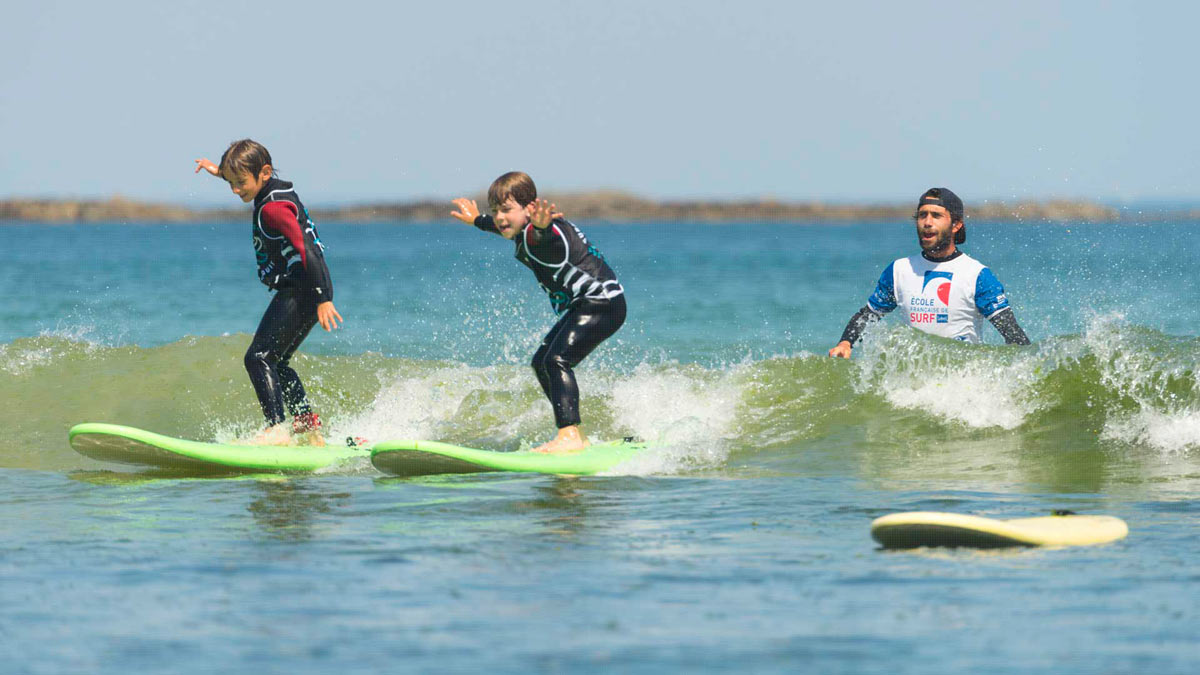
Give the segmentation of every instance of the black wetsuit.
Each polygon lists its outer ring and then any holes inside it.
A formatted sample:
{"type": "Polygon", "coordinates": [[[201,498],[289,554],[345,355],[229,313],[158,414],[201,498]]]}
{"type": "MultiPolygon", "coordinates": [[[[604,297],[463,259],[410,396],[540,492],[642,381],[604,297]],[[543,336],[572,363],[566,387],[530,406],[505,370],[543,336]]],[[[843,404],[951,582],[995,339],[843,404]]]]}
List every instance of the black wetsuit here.
{"type": "MultiPolygon", "coordinates": [[[[623,288],[601,254],[574,225],[563,219],[556,219],[545,230],[529,225],[515,238],[515,257],[533,271],[560,319],[544,338],[531,363],[543,391],[552,404],[558,428],[579,425],[579,394],[573,368],[601,343],[615,333],[626,320],[626,306],[623,288]]],[[[481,214],[474,223],[481,230],[499,233],[491,216],[481,214]]]]}
{"type": "Polygon", "coordinates": [[[245,357],[245,365],[269,426],[285,421],[284,408],[293,416],[305,415],[311,412],[301,380],[289,364],[291,357],[317,321],[317,305],[333,298],[331,280],[323,255],[323,248],[312,222],[290,183],[271,178],[254,199],[253,241],[257,259],[259,280],[276,293],[263,316],[245,357]]]}

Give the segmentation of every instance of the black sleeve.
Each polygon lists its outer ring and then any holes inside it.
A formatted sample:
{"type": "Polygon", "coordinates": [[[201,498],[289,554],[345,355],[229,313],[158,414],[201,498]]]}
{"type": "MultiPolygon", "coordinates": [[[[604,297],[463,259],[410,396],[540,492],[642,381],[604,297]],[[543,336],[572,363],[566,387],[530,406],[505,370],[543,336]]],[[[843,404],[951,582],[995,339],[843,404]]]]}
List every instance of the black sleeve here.
{"type": "Polygon", "coordinates": [[[316,297],[318,304],[333,301],[333,292],[331,276],[323,254],[323,248],[312,238],[311,234],[305,233],[305,263],[301,264],[299,258],[295,258],[285,274],[278,275],[274,284],[263,281],[276,290],[289,287],[310,289],[316,297]]]}
{"type": "Polygon", "coordinates": [[[310,234],[306,234],[305,240],[307,265],[305,270],[308,278],[308,284],[313,290],[317,298],[318,304],[325,302],[333,302],[333,290],[331,276],[323,254],[322,246],[317,244],[310,234]]]}
{"type": "Polygon", "coordinates": [[[864,305],[850,320],[842,334],[841,341],[846,341],[853,345],[859,341],[866,326],[871,323],[880,319],[881,315],[871,310],[868,305],[864,305]]]}
{"type": "Polygon", "coordinates": [[[481,214],[475,218],[474,223],[475,227],[486,232],[499,233],[492,216],[485,214],[481,214]]]}
{"type": "Polygon", "coordinates": [[[1019,325],[1012,310],[1009,309],[992,315],[989,320],[1005,340],[1006,344],[1028,345],[1032,343],[1023,330],[1019,325]]]}

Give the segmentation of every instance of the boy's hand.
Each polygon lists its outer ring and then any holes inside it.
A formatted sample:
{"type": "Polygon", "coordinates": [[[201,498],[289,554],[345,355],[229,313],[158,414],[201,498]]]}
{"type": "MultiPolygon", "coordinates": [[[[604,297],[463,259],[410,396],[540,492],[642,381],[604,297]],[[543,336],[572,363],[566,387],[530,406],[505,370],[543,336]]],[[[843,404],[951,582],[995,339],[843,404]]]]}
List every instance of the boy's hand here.
{"type": "Polygon", "coordinates": [[[474,225],[475,220],[480,214],[477,203],[473,200],[462,198],[451,200],[461,211],[452,211],[451,215],[455,218],[469,225],[474,225]]]}
{"type": "Polygon", "coordinates": [[[338,312],[331,300],[318,304],[317,311],[318,321],[326,331],[331,331],[339,327],[337,322],[341,320],[344,324],[344,320],[338,312]]]}
{"type": "Polygon", "coordinates": [[[561,212],[556,212],[556,206],[543,199],[537,199],[529,205],[530,211],[530,219],[533,225],[539,229],[546,229],[553,219],[564,217],[561,212]]]}
{"type": "Polygon", "coordinates": [[[209,160],[204,158],[194,160],[196,163],[195,173],[198,173],[202,169],[215,176],[219,176],[220,175],[218,166],[213,163],[209,160]]]}

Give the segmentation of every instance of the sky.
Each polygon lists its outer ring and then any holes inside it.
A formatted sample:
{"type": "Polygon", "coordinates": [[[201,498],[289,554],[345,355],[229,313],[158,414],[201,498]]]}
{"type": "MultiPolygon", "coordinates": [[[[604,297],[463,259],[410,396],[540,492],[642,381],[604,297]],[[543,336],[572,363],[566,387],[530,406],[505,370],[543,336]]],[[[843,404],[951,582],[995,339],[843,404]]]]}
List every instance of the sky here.
{"type": "Polygon", "coordinates": [[[527,170],[547,197],[555,190],[615,189],[659,199],[773,199],[876,203],[912,199],[930,185],[949,186],[966,200],[1076,198],[1111,202],[1200,200],[1200,140],[1194,128],[1200,103],[1195,71],[1200,5],[1168,2],[805,2],[628,0],[471,2],[193,2],[189,0],[98,2],[7,2],[0,37],[0,197],[108,197],[207,205],[238,204],[221,180],[192,172],[195,157],[218,158],[231,141],[248,136],[267,145],[279,170],[311,204],[338,204],[476,195],[508,169],[527,170]]]}

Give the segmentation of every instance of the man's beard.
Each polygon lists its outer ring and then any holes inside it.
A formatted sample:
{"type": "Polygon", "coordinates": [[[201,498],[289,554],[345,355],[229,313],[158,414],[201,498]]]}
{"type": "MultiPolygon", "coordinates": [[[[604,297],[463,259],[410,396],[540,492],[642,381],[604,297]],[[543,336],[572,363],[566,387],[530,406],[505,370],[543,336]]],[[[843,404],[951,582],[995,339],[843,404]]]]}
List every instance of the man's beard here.
{"type": "Polygon", "coordinates": [[[944,233],[927,245],[922,240],[921,244],[924,252],[936,255],[944,252],[948,249],[953,235],[953,230],[944,233]]]}

